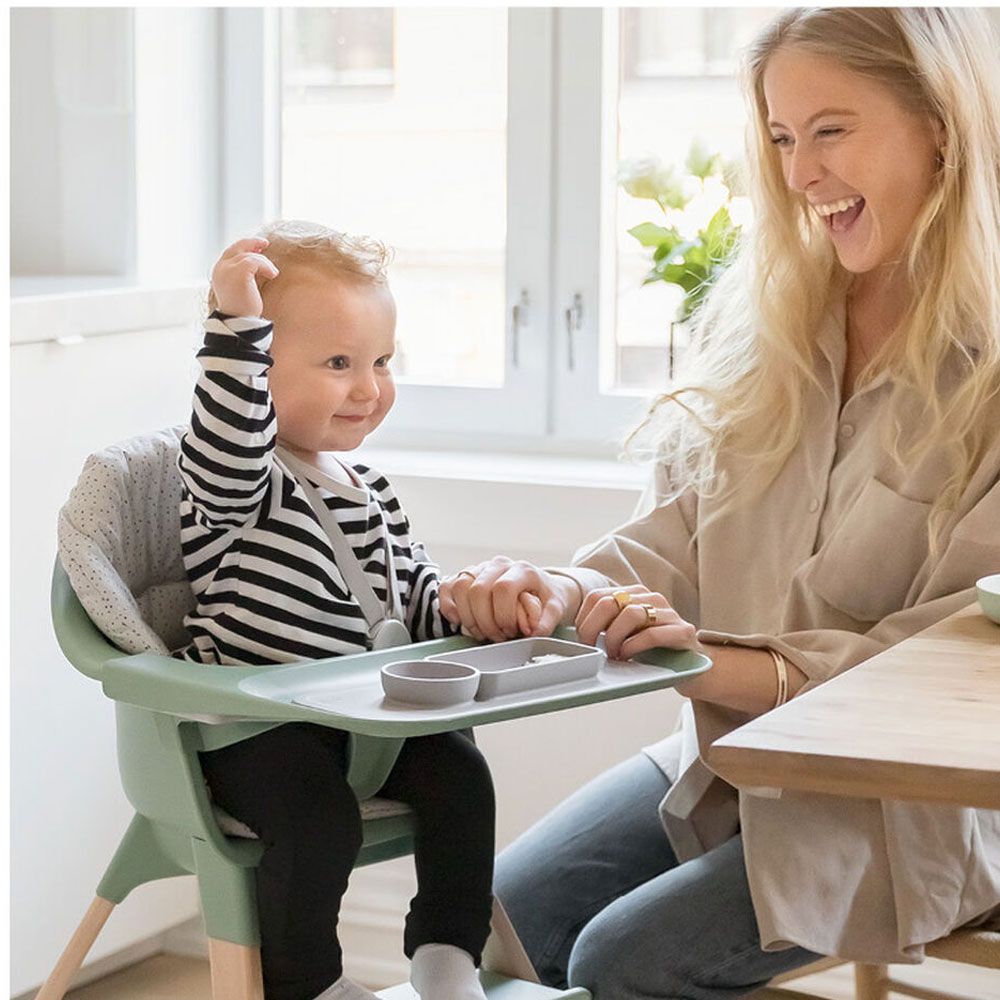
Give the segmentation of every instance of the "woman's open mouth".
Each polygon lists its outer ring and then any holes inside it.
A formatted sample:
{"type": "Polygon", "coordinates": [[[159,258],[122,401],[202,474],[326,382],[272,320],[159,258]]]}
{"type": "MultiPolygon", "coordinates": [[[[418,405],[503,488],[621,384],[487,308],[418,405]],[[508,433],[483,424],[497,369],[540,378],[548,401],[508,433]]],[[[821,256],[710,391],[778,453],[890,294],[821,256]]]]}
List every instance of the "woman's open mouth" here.
{"type": "Polygon", "coordinates": [[[823,217],[828,227],[832,233],[841,234],[845,233],[851,229],[863,211],[866,203],[864,197],[856,196],[839,201],[815,206],[816,211],[823,217]]]}

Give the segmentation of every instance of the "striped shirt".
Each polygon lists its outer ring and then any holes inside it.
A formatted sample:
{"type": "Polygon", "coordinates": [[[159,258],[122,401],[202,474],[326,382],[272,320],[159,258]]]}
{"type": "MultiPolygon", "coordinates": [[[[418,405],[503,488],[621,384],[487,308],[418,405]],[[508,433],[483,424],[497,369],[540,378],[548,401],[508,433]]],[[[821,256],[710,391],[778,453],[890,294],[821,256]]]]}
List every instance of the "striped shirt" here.
{"type": "MultiPolygon", "coordinates": [[[[182,555],[198,606],[184,619],[193,641],[180,655],[196,662],[223,664],[269,664],[358,653],[373,648],[364,612],[339,571],[328,536],[295,473],[276,452],[277,424],[267,378],[272,327],[263,319],[225,317],[215,312],[205,323],[205,342],[198,355],[202,368],[196,383],[190,427],[182,439],[178,465],[185,489],[180,507],[182,555]]],[[[387,599],[386,544],[391,545],[404,621],[414,642],[439,637],[454,631],[439,613],[437,571],[420,544],[411,541],[409,522],[385,476],[363,464],[350,465],[354,486],[310,470],[308,479],[343,531],[380,602],[387,599]]]]}

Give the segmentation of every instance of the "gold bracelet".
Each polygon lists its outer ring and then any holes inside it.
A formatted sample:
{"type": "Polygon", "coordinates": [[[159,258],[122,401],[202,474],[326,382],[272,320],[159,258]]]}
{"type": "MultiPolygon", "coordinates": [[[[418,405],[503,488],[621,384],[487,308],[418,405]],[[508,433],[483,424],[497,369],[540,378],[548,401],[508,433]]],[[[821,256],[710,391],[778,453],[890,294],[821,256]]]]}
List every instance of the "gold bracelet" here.
{"type": "Polygon", "coordinates": [[[785,657],[775,649],[767,648],[773,660],[776,672],[777,684],[777,692],[775,702],[773,708],[777,708],[788,701],[788,682],[787,665],[785,657]]]}

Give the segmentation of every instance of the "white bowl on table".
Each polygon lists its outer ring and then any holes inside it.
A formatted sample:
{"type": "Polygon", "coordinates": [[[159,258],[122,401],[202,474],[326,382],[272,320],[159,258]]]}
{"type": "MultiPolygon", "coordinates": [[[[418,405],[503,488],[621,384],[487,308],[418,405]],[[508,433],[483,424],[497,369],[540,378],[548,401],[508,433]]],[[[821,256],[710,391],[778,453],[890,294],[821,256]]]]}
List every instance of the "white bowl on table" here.
{"type": "Polygon", "coordinates": [[[982,578],[976,582],[977,593],[980,606],[985,615],[998,624],[1000,624],[1000,572],[982,578]]]}

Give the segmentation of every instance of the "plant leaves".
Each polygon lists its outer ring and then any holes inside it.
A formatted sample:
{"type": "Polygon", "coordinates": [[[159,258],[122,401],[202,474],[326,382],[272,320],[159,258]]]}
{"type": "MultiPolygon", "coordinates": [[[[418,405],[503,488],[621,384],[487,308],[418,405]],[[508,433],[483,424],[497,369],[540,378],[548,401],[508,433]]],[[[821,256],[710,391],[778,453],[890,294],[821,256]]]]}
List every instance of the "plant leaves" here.
{"type": "MultiPolygon", "coordinates": [[[[685,238],[674,226],[662,226],[647,222],[633,228],[628,231],[642,246],[652,248],[652,266],[643,279],[643,285],[661,281],[676,285],[684,291],[684,298],[678,310],[678,317],[682,322],[690,319],[710,289],[713,281],[723,269],[737,243],[741,229],[733,220],[726,201],[694,238],[685,238]]],[[[692,145],[686,161],[687,172],[703,181],[718,174],[730,192],[738,189],[733,164],[724,160],[720,154],[709,153],[697,139],[692,145]]],[[[686,207],[691,199],[684,195],[682,183],[668,170],[660,170],[657,178],[662,185],[656,198],[662,209],[686,207]]]]}
{"type": "Polygon", "coordinates": [[[738,228],[733,223],[727,206],[723,205],[717,211],[710,220],[706,228],[699,233],[701,237],[709,260],[720,261],[725,259],[731,251],[738,235],[738,228]]]}
{"type": "Polygon", "coordinates": [[[710,154],[699,139],[695,139],[692,143],[685,164],[687,169],[690,174],[703,180],[721,170],[721,153],[710,154]]]}
{"type": "Polygon", "coordinates": [[[676,246],[683,239],[676,229],[672,227],[665,227],[649,222],[644,222],[628,230],[629,235],[633,236],[642,246],[651,247],[676,246]]]}
{"type": "Polygon", "coordinates": [[[671,208],[681,210],[689,203],[690,199],[684,192],[680,181],[671,181],[671,183],[662,187],[657,198],[658,202],[663,209],[671,208]]]}

